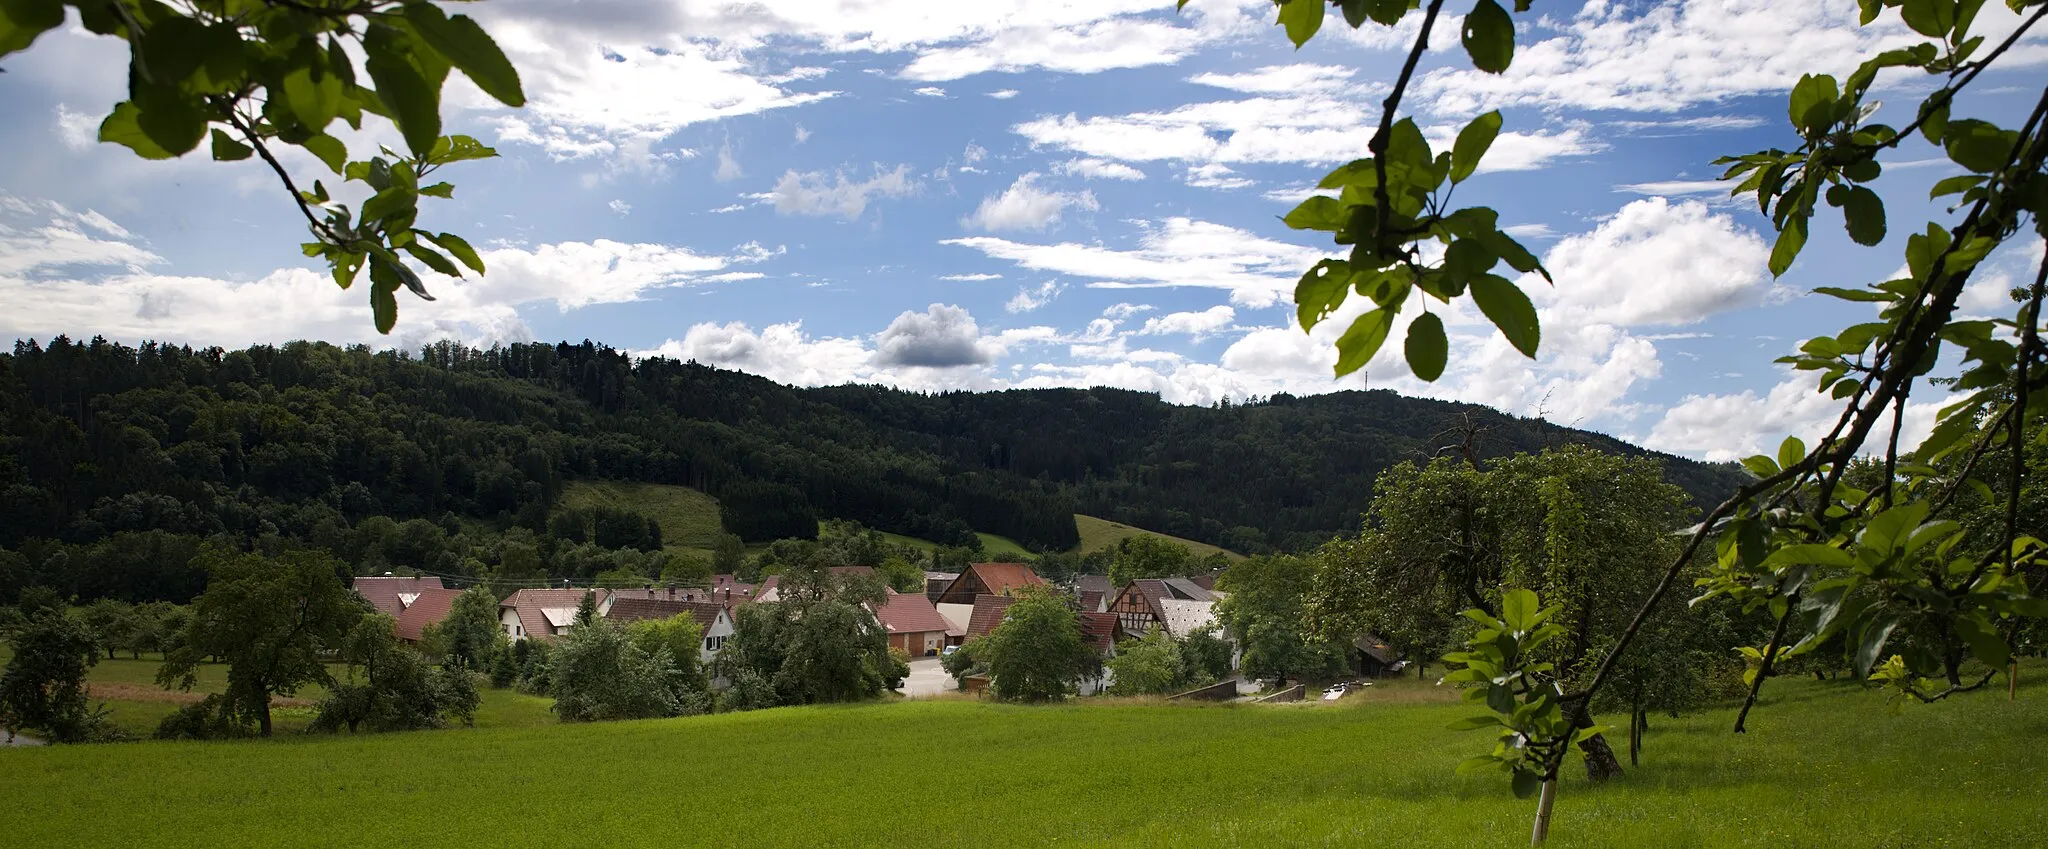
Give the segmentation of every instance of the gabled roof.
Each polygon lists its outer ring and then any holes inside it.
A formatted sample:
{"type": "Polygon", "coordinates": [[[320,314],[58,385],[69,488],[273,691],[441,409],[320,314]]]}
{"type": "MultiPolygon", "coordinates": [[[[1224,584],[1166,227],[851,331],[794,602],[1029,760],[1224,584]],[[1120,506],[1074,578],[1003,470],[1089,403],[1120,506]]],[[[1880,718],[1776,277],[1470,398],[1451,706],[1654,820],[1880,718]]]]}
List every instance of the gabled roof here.
{"type": "Polygon", "coordinates": [[[1170,636],[1180,639],[1215,622],[1213,611],[1214,602],[1177,599],[1160,600],[1162,625],[1170,636]]]}
{"type": "Polygon", "coordinates": [[[1354,646],[1362,653],[1372,658],[1382,664],[1390,665],[1401,660],[1399,653],[1382,639],[1370,633],[1361,636],[1354,642],[1354,646]]]}
{"type": "Polygon", "coordinates": [[[636,621],[668,619],[677,615],[688,614],[708,633],[724,610],[723,604],[714,602],[659,599],[616,598],[605,616],[607,620],[628,623],[636,621]]]}
{"type": "Polygon", "coordinates": [[[879,621],[891,634],[904,633],[943,632],[949,630],[947,622],[924,595],[915,593],[889,595],[874,611],[879,621]]]}
{"type": "Polygon", "coordinates": [[[941,594],[941,599],[950,603],[967,603],[969,594],[1011,595],[1018,588],[1046,583],[1028,565],[1019,563],[980,563],[971,565],[941,594]]]}
{"type": "Polygon", "coordinates": [[[1114,647],[1114,637],[1117,621],[1115,613],[1084,611],[1080,614],[1084,639],[1093,647],[1098,654],[1106,654],[1114,647]]]}
{"type": "Polygon", "coordinates": [[[1007,610],[1015,601],[1015,597],[987,594],[976,595],[966,637],[971,638],[987,635],[999,626],[1007,614],[1007,610]]]}
{"type": "Polygon", "coordinates": [[[974,604],[939,603],[934,605],[935,609],[947,624],[947,634],[951,637],[964,637],[969,630],[974,604]]]}
{"type": "Polygon", "coordinates": [[[456,597],[460,595],[460,591],[435,587],[418,590],[415,598],[397,618],[395,630],[396,636],[402,640],[416,642],[421,639],[425,628],[445,620],[456,597]]]}
{"type": "Polygon", "coordinates": [[[403,612],[406,605],[401,599],[401,594],[417,595],[428,589],[443,589],[439,578],[405,577],[355,577],[351,586],[366,598],[377,610],[395,618],[403,612]]]}
{"type": "Polygon", "coordinates": [[[1097,590],[1084,590],[1079,591],[1076,598],[1079,609],[1084,613],[1105,611],[1108,598],[1106,592],[1097,590]]]}
{"type": "Polygon", "coordinates": [[[569,588],[528,589],[518,590],[500,604],[501,609],[510,608],[515,609],[526,636],[546,637],[554,633],[550,618],[543,610],[568,610],[570,622],[585,593],[592,593],[601,611],[610,592],[605,589],[569,588]]]}
{"type": "Polygon", "coordinates": [[[1082,575],[1074,577],[1074,585],[1076,590],[1083,593],[1090,592],[1109,594],[1114,588],[1107,575],[1082,575]]]}

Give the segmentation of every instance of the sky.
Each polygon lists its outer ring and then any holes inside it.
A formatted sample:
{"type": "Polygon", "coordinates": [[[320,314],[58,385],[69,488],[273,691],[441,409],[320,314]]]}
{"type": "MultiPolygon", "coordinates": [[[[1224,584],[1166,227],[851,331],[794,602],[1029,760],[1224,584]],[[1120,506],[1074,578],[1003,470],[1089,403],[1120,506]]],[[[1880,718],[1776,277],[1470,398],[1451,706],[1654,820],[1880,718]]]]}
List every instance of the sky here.
{"type": "MultiPolygon", "coordinates": [[[[423,205],[420,226],[462,234],[483,251],[489,274],[457,281],[422,271],[437,301],[401,297],[398,329],[377,334],[364,285],[344,292],[297,248],[307,233],[289,197],[260,162],[146,161],[93,139],[98,122],[125,93],[126,46],[68,23],[0,67],[0,337],[45,339],[60,334],[236,347],[303,339],[411,348],[445,338],[472,344],[590,339],[638,354],[694,359],[801,385],[879,383],[920,390],[1113,385],[1188,405],[1369,387],[1479,403],[1701,459],[1726,460],[1772,448],[1786,433],[1816,437],[1840,409],[1774,360],[1807,338],[1871,319],[1870,307],[1808,294],[1814,286],[1859,286],[1896,276],[1906,234],[1950,215],[1926,190],[1959,170],[1918,139],[1882,157],[1891,235],[1875,250],[1851,244],[1832,210],[1820,210],[1806,252],[1782,279],[1768,274],[1769,222],[1714,181],[1716,156],[1794,145],[1783,97],[1804,71],[1845,75],[1875,51],[1918,41],[1892,14],[1859,30],[1854,0],[1545,3],[1518,19],[1518,53],[1506,75],[1477,73],[1456,43],[1457,18],[1441,22],[1402,107],[1441,149],[1473,115],[1499,108],[1506,124],[1479,174],[1458,188],[1454,205],[1485,205],[1547,264],[1556,284],[1521,278],[1543,321],[1539,357],[1517,354],[1468,302],[1436,309],[1451,330],[1451,367],[1433,384],[1411,376],[1393,342],[1359,374],[1333,380],[1334,343],[1364,298],[1304,334],[1290,304],[1295,279],[1335,246],[1279,221],[1329,169],[1362,155],[1419,20],[1352,31],[1335,14],[1308,47],[1293,49],[1264,0],[1033,0],[785,0],[772,4],[654,0],[492,0],[466,5],[520,68],[529,105],[507,110],[456,76],[444,96],[445,131],[472,134],[502,156],[447,169],[456,197],[423,205]]],[[[1959,100],[1955,113],[2016,125],[2039,94],[2048,36],[2032,32],[1959,100]]],[[[1963,298],[1965,314],[2008,312],[2004,293],[2041,261],[2038,241],[1995,254],[1963,298]]],[[[1915,71],[1880,78],[1881,119],[1901,126],[1933,81],[1915,71]]],[[[402,147],[394,128],[374,122],[343,138],[358,159],[379,144],[402,147]]],[[[2019,23],[2003,3],[1986,3],[1975,29],[1995,43],[2019,23]]],[[[339,182],[308,154],[285,159],[304,180],[339,182]]],[[[1938,397],[1909,408],[1908,431],[1928,428],[1938,397]]]]}

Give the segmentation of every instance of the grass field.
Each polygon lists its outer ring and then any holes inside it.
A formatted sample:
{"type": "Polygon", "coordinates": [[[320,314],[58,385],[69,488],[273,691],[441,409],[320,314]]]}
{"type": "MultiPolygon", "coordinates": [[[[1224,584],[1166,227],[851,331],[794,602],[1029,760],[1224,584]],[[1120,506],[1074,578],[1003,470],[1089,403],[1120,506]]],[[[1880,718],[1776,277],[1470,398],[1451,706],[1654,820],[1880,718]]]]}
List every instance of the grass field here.
{"type": "MultiPolygon", "coordinates": [[[[976,532],[983,545],[983,557],[1005,560],[1021,561],[1035,556],[1020,544],[1008,538],[993,534],[976,532]]],[[[918,538],[886,532],[880,532],[885,539],[892,543],[911,546],[928,551],[938,547],[935,543],[918,538]]]]}
{"type": "Polygon", "coordinates": [[[559,503],[564,508],[585,509],[597,507],[632,510],[655,520],[660,525],[664,547],[672,551],[686,551],[708,555],[723,529],[717,500],[708,494],[686,487],[647,483],[616,481],[574,481],[564,490],[559,503]]]}
{"type": "MultiPolygon", "coordinates": [[[[1334,705],[1251,706],[1077,705],[1029,709],[950,699],[791,709],[659,721],[223,743],[154,743],[0,751],[8,801],[0,806],[0,833],[9,845],[119,847],[496,845],[625,846],[1051,846],[1524,846],[1532,804],[1513,800],[1495,776],[1455,776],[1454,764],[1485,745],[1485,734],[1444,731],[1445,723],[1470,712],[1425,685],[1382,686],[1334,705]]],[[[1746,736],[1728,734],[1731,710],[1655,721],[1643,766],[1600,788],[1574,776],[1563,785],[1551,844],[1558,847],[2033,846],[2048,827],[2048,767],[2040,757],[2048,687],[2026,687],[2018,704],[1993,691],[1934,706],[1890,707],[1881,696],[1839,684],[1776,680],[1746,736]]]]}
{"type": "Polygon", "coordinates": [[[1123,539],[1141,535],[1157,537],[1187,546],[1197,557],[1205,557],[1213,553],[1220,552],[1233,559],[1239,559],[1240,555],[1212,545],[1134,527],[1092,516],[1076,514],[1075,518],[1081,542],[1074,551],[1084,554],[1112,546],[1123,539]]]}

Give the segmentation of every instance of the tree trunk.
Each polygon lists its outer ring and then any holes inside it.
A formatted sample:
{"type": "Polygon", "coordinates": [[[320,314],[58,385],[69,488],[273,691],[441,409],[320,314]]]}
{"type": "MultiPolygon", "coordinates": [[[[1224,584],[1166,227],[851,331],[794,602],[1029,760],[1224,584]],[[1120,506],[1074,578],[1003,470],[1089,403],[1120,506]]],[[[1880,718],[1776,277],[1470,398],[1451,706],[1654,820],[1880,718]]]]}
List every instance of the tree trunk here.
{"type": "MultiPolygon", "coordinates": [[[[1602,734],[1595,734],[1581,741],[1578,745],[1583,755],[1589,779],[1595,782],[1601,782],[1622,775],[1623,770],[1617,756],[1602,734]]],[[[1574,728],[1588,728],[1594,724],[1584,705],[1581,701],[1567,708],[1574,728]]]]}
{"type": "Polygon", "coordinates": [[[266,697],[258,718],[261,737],[268,738],[272,736],[272,719],[270,706],[266,697]]]}
{"type": "Polygon", "coordinates": [[[1554,777],[1542,783],[1537,811],[1532,829],[1531,846],[1541,846],[1547,839],[1556,792],[1556,782],[1554,777]]]}
{"type": "Polygon", "coordinates": [[[1629,745],[1630,767],[1639,767],[1639,755],[1641,748],[1643,728],[1643,712],[1639,704],[1632,707],[1630,715],[1630,726],[1629,745]]]}
{"type": "Polygon", "coordinates": [[[2017,659],[2013,659],[2010,664],[2008,676],[2009,684],[2009,701],[2016,701],[2016,696],[2017,678],[2019,669],[2017,659]]]}

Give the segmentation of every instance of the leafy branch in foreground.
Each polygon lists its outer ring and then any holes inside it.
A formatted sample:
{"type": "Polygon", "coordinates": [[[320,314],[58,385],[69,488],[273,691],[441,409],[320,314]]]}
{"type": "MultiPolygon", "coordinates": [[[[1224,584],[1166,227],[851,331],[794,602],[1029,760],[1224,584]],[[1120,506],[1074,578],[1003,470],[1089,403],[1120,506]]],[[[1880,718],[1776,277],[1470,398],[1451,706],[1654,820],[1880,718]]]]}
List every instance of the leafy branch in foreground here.
{"type": "Polygon", "coordinates": [[[467,15],[449,15],[425,0],[196,0],[171,6],[156,0],[8,0],[0,5],[0,58],[27,48],[41,34],[64,23],[66,6],[75,7],[86,30],[129,43],[129,95],[100,123],[99,140],[123,145],[147,160],[185,156],[207,141],[213,160],[236,161],[257,156],[277,175],[315,237],[303,251],[326,260],[338,285],[348,289],[367,263],[375,325],[387,334],[396,323],[396,291],[402,286],[423,299],[433,299],[400,252],[439,273],[461,277],[461,266],[483,274],[483,261],[461,236],[414,227],[421,197],[451,198],[454,185],[423,180],[448,164],[497,155],[468,136],[443,136],[440,95],[451,70],[460,70],[486,94],[511,107],[526,102],[517,72],[489,35],[467,15]],[[361,181],[373,193],[356,211],[334,200],[320,179],[305,191],[278,157],[279,146],[298,146],[346,181],[361,181]],[[391,121],[404,137],[409,154],[382,149],[379,155],[351,162],[347,144],[328,132],[337,120],[359,131],[367,114],[391,121]],[[370,86],[357,78],[357,57],[370,86]]]}
{"type": "MultiPolygon", "coordinates": [[[[1582,688],[1560,694],[1530,682],[1547,673],[1520,641],[1539,640],[1543,622],[1533,597],[1517,603],[1518,617],[1487,618],[1460,659],[1506,731],[1490,762],[1507,765],[1521,791],[1555,774],[1571,724],[1544,725],[1553,707],[1566,717],[1592,703],[1672,587],[1710,539],[1715,553],[1696,603],[1724,595],[1776,619],[1769,642],[1744,652],[1754,663],[1744,718],[1776,662],[1839,641],[1859,674],[1917,700],[1932,701],[1980,687],[2010,663],[2018,633],[2048,616],[2048,603],[2029,591],[2048,574],[2048,546],[2020,531],[2017,512],[2027,449],[2047,444],[2048,385],[2039,326],[2048,259],[2027,288],[2014,291],[2018,315],[1986,321],[1955,319],[1958,300],[1977,266],[2031,222],[2036,235],[2048,238],[2048,87],[2019,129],[1952,115],[1956,97],[2048,16],[2048,0],[2004,0],[2020,24],[1996,46],[1971,33],[1985,0],[1859,0],[1862,26],[1892,11],[1926,42],[1879,53],[1844,79],[1809,73],[1791,90],[1787,114],[1801,145],[1724,159],[1736,195],[1752,194],[1778,234],[1768,263],[1774,275],[1786,274],[1807,242],[1809,224],[1819,201],[1841,210],[1852,241],[1874,247],[1890,232],[1882,199],[1867,185],[1883,176],[1877,155],[1918,134],[1968,173],[1938,182],[1931,197],[1955,197],[1960,221],[1930,224],[1905,239],[1906,276],[1866,288],[1820,287],[1818,293],[1879,306],[1878,319],[1807,341],[1783,363],[1821,374],[1818,390],[1845,404],[1837,421],[1810,453],[1799,439],[1787,439],[1777,458],[1755,457],[1745,463],[1759,478],[1718,506],[1694,529],[1582,688]],[[1907,399],[1937,365],[1944,342],[1961,352],[1959,372],[1929,438],[1901,453],[1907,399]],[[1881,73],[1916,69],[1940,80],[1902,129],[1870,121],[1878,107],[1866,97],[1881,73]],[[1968,539],[1952,514],[1966,489],[1995,501],[1994,485],[2006,487],[1998,530],[1989,541],[1968,539]],[[1870,480],[1844,480],[1865,453],[1882,458],[1870,480]],[[2009,469],[1986,473],[1979,462],[1992,449],[2008,453],[2009,469]]],[[[1421,7],[1421,26],[1363,159],[1337,168],[1318,184],[1341,195],[1307,200],[1286,218],[1291,227],[1331,232],[1350,258],[1321,261],[1302,278],[1295,299],[1305,329],[1331,314],[1353,291],[1376,302],[1339,340],[1338,376],[1362,368],[1382,345],[1413,288],[1446,303],[1466,292],[1518,349],[1533,357],[1540,334],[1525,295],[1490,271],[1503,260],[1518,271],[1548,273],[1498,229],[1491,209],[1450,210],[1451,191],[1477,169],[1501,122],[1496,112],[1474,118],[1448,153],[1432,152],[1412,119],[1398,119],[1398,106],[1445,2],[1438,0],[1276,0],[1278,22],[1297,47],[1317,34],[1331,5],[1355,28],[1370,20],[1389,27],[1421,7]],[[1445,247],[1440,258],[1426,258],[1420,247],[1430,239],[1445,247]]],[[[1513,58],[1513,18],[1494,0],[1477,0],[1465,18],[1462,40],[1475,68],[1504,72],[1513,58]]],[[[1441,323],[1412,321],[1406,353],[1416,375],[1433,381],[1445,368],[1441,323]]],[[[1533,840],[1546,835],[1553,785],[1545,783],[1533,840]]]]}

